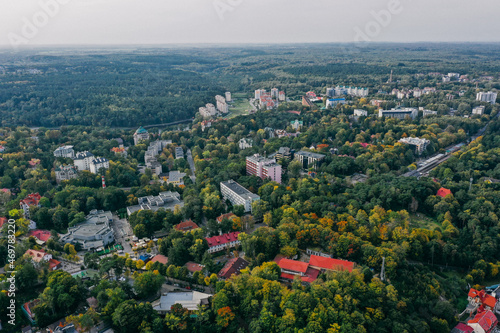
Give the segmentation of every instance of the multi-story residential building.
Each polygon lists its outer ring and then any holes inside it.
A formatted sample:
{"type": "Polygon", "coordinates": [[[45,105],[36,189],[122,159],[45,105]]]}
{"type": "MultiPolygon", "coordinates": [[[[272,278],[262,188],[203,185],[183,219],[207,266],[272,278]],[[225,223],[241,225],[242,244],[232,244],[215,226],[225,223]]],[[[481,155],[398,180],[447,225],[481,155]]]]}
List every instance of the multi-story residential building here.
{"type": "Polygon", "coordinates": [[[284,91],[280,91],[279,93],[278,100],[281,101],[286,101],[286,95],[284,91]]]}
{"type": "Polygon", "coordinates": [[[111,211],[106,212],[101,210],[92,210],[86,218],[86,221],[72,227],[69,227],[66,234],[62,235],[60,239],[61,243],[80,244],[84,250],[95,250],[106,246],[114,241],[114,232],[110,224],[113,219],[111,211]]]}
{"type": "Polygon", "coordinates": [[[489,92],[481,92],[477,93],[476,100],[478,101],[487,102],[492,104],[496,104],[497,96],[497,92],[493,92],[491,91],[489,92]]]}
{"type": "Polygon", "coordinates": [[[226,92],[225,95],[226,102],[231,102],[232,100],[231,92],[226,92]]]}
{"type": "Polygon", "coordinates": [[[258,154],[246,157],[246,171],[248,175],[254,175],[262,179],[268,178],[276,182],[281,183],[282,169],[281,165],[277,164],[274,159],[270,159],[263,157],[258,154]]]}
{"type": "Polygon", "coordinates": [[[369,89],[367,88],[341,86],[337,86],[334,88],[327,88],[327,96],[331,97],[345,95],[355,96],[360,97],[364,97],[368,96],[369,92],[369,89]]]}
{"type": "Polygon", "coordinates": [[[175,158],[177,159],[184,158],[184,152],[182,148],[183,147],[178,146],[176,147],[175,148],[175,158]]]}
{"type": "Polygon", "coordinates": [[[217,111],[215,105],[211,103],[207,103],[206,106],[205,106],[211,116],[217,115],[216,114],[217,111]]]}
{"type": "Polygon", "coordinates": [[[335,98],[331,99],[328,99],[326,103],[326,106],[327,108],[332,107],[332,108],[339,104],[344,104],[346,103],[346,99],[344,98],[335,98]]]}
{"type": "Polygon", "coordinates": [[[217,108],[221,113],[228,113],[229,111],[228,106],[224,97],[220,95],[216,95],[218,96],[215,96],[216,100],[217,108]]]}
{"type": "Polygon", "coordinates": [[[302,165],[304,169],[314,168],[315,169],[320,165],[322,161],[325,157],[325,155],[304,151],[300,151],[294,154],[294,159],[300,162],[302,165]]]}
{"type": "Polygon", "coordinates": [[[359,116],[357,117],[366,116],[368,115],[368,112],[365,110],[359,109],[355,109],[354,112],[354,116],[359,116]]]}
{"type": "Polygon", "coordinates": [[[253,140],[250,138],[241,138],[239,142],[239,147],[242,151],[244,149],[251,148],[253,145],[253,140]]]}
{"type": "Polygon", "coordinates": [[[232,248],[237,245],[241,244],[238,238],[239,232],[230,232],[232,233],[223,234],[219,236],[215,236],[206,238],[209,248],[207,251],[209,253],[213,253],[226,250],[228,248],[232,248]]]}
{"type": "Polygon", "coordinates": [[[335,95],[335,88],[331,87],[330,88],[326,88],[326,96],[329,97],[334,97],[335,95]]]}
{"type": "Polygon", "coordinates": [[[291,127],[296,130],[300,130],[301,129],[303,125],[303,121],[295,120],[296,121],[291,121],[291,127]]]}
{"type": "Polygon", "coordinates": [[[101,157],[95,157],[90,163],[90,172],[94,174],[96,174],[98,173],[100,169],[109,169],[109,160],[105,158],[101,157]]]}
{"type": "Polygon", "coordinates": [[[290,147],[280,147],[278,151],[276,153],[275,157],[277,161],[284,159],[289,160],[293,159],[295,151],[294,150],[289,148],[290,147]]]}
{"type": "Polygon", "coordinates": [[[221,193],[224,199],[224,200],[228,200],[235,206],[240,205],[244,206],[245,212],[251,212],[252,208],[251,204],[255,201],[261,200],[259,196],[249,191],[239,184],[233,180],[228,180],[220,183],[221,193]]]}
{"type": "Polygon", "coordinates": [[[150,196],[142,197],[138,198],[138,205],[131,206],[127,207],[127,213],[129,216],[133,213],[140,210],[149,210],[156,211],[162,209],[173,211],[177,205],[180,209],[185,204],[180,198],[180,194],[177,192],[169,192],[162,192],[157,196],[150,196]]]}
{"type": "Polygon", "coordinates": [[[141,126],[136,131],[133,136],[134,140],[134,145],[136,145],[143,141],[149,140],[150,136],[149,132],[141,126]]]}
{"type": "Polygon", "coordinates": [[[41,199],[41,195],[38,193],[32,193],[20,201],[20,207],[23,211],[24,218],[29,220],[30,218],[30,207],[34,206],[35,207],[40,207],[39,203],[41,199]]]}
{"type": "Polygon", "coordinates": [[[279,98],[279,89],[275,88],[272,88],[271,91],[271,97],[277,99],[279,98]]]}
{"type": "Polygon", "coordinates": [[[199,110],[200,115],[204,118],[210,118],[212,116],[206,107],[200,107],[199,110]]]}
{"type": "Polygon", "coordinates": [[[450,82],[451,80],[451,78],[447,76],[443,76],[442,78],[442,82],[445,83],[450,82]]]}
{"type": "Polygon", "coordinates": [[[410,108],[394,109],[394,108],[390,110],[384,110],[380,109],[379,112],[379,117],[388,117],[401,119],[405,119],[407,116],[413,119],[417,118],[418,116],[418,110],[415,108],[410,108]]]}
{"type": "Polygon", "coordinates": [[[479,106],[474,108],[473,107],[472,114],[475,115],[483,115],[485,110],[485,106],[479,106]]]}
{"type": "Polygon", "coordinates": [[[78,169],[74,166],[69,165],[67,166],[61,166],[56,168],[55,171],[56,178],[56,182],[59,183],[62,181],[73,179],[78,177],[78,169]]]}
{"type": "Polygon", "coordinates": [[[72,158],[75,156],[74,149],[73,151],[73,146],[69,145],[65,145],[67,146],[58,147],[53,153],[55,157],[72,158]]]}
{"type": "Polygon", "coordinates": [[[93,159],[95,158],[93,154],[87,151],[83,151],[85,152],[78,152],[74,158],[73,160],[75,167],[77,167],[78,171],[83,171],[85,170],[90,171],[90,165],[93,159]]]}
{"type": "Polygon", "coordinates": [[[400,138],[399,142],[410,145],[415,146],[416,148],[417,153],[420,155],[424,152],[430,143],[430,141],[426,139],[415,138],[411,137],[409,137],[404,138],[400,138]]]}

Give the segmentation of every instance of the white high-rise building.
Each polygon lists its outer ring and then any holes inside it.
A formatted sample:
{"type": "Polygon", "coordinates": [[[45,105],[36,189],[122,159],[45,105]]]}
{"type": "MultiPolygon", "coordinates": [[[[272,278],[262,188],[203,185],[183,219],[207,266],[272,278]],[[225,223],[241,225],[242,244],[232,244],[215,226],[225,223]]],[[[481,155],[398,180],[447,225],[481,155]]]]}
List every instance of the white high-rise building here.
{"type": "Polygon", "coordinates": [[[231,92],[226,92],[225,95],[226,102],[231,102],[232,100],[231,92]]]}
{"type": "Polygon", "coordinates": [[[279,101],[286,101],[286,96],[284,91],[280,91],[279,94],[279,101]]]}
{"type": "Polygon", "coordinates": [[[224,97],[220,95],[215,96],[217,104],[217,108],[220,112],[224,113],[228,113],[229,109],[228,110],[228,106],[224,97]]]}
{"type": "Polygon", "coordinates": [[[83,171],[85,170],[90,171],[90,165],[93,159],[94,159],[94,155],[87,151],[83,151],[85,152],[78,152],[74,158],[74,163],[75,167],[77,167],[78,171],[83,171]]]}
{"type": "Polygon", "coordinates": [[[271,96],[272,98],[276,98],[276,100],[279,96],[279,89],[275,88],[272,88],[271,91],[271,96]]]}
{"type": "Polygon", "coordinates": [[[498,93],[494,92],[490,91],[491,92],[479,92],[477,95],[476,100],[478,101],[487,102],[492,104],[496,104],[497,94],[498,93]]]}
{"type": "Polygon", "coordinates": [[[97,174],[101,168],[108,169],[109,169],[109,160],[105,159],[107,158],[98,157],[94,159],[93,159],[90,164],[90,172],[94,174],[97,174]]]}
{"type": "Polygon", "coordinates": [[[54,156],[57,157],[72,158],[74,157],[74,153],[73,146],[68,145],[66,146],[58,147],[54,152],[54,156]]]}

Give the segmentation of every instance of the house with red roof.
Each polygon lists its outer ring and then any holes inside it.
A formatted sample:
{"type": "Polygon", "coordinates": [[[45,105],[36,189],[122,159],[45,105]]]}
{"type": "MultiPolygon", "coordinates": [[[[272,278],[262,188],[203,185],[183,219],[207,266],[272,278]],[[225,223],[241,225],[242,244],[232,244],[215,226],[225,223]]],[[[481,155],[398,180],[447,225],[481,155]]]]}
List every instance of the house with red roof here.
{"type": "Polygon", "coordinates": [[[24,218],[29,219],[30,219],[29,207],[34,206],[38,207],[40,206],[39,202],[41,198],[40,194],[38,193],[33,193],[31,194],[30,194],[25,198],[20,201],[20,207],[24,212],[24,218]]]}
{"type": "Polygon", "coordinates": [[[37,229],[38,230],[32,230],[29,232],[29,236],[33,236],[34,237],[38,240],[37,243],[42,244],[44,244],[51,237],[51,233],[50,231],[37,229]]]}
{"type": "Polygon", "coordinates": [[[159,255],[155,255],[150,261],[152,263],[159,262],[164,265],[166,265],[168,262],[168,257],[164,256],[165,255],[157,254],[159,255]]]}
{"type": "Polygon", "coordinates": [[[52,255],[46,252],[42,249],[43,250],[38,250],[28,249],[25,253],[24,255],[30,257],[34,263],[39,263],[43,261],[49,261],[51,258],[52,260],[52,255]]]}
{"type": "Polygon", "coordinates": [[[474,333],[474,329],[471,327],[463,323],[460,323],[452,329],[451,333],[474,333]]]}
{"type": "Polygon", "coordinates": [[[442,187],[438,190],[437,195],[437,196],[445,198],[443,197],[446,197],[448,195],[452,194],[451,190],[447,189],[443,187],[442,187]]]}
{"type": "Polygon", "coordinates": [[[249,266],[249,262],[241,258],[237,257],[238,258],[233,258],[228,261],[218,274],[218,277],[222,279],[227,279],[231,277],[233,275],[238,275],[242,269],[244,269],[249,266]]]}
{"type": "Polygon", "coordinates": [[[195,229],[199,228],[199,226],[191,220],[186,220],[188,221],[184,221],[174,226],[175,229],[179,231],[186,232],[191,231],[195,229]]]}
{"type": "Polygon", "coordinates": [[[223,234],[219,236],[215,236],[206,238],[209,248],[207,253],[213,253],[225,250],[227,248],[232,248],[241,243],[238,239],[239,232],[230,232],[232,233],[223,234]]]}
{"type": "Polygon", "coordinates": [[[202,272],[204,268],[204,266],[197,263],[191,262],[187,262],[185,265],[188,271],[189,271],[189,275],[192,277],[193,274],[197,271],[202,272]]]}
{"type": "Polygon", "coordinates": [[[491,310],[489,310],[484,312],[476,314],[476,316],[471,320],[469,320],[467,324],[473,329],[475,333],[489,333],[493,331],[496,327],[498,323],[498,320],[491,310]]]}
{"type": "Polygon", "coordinates": [[[299,276],[299,277],[303,282],[307,282],[309,283],[315,281],[320,273],[320,270],[310,267],[309,263],[302,262],[300,261],[292,260],[278,256],[275,261],[281,269],[281,279],[290,280],[294,280],[295,276],[299,276]]]}
{"type": "Polygon", "coordinates": [[[35,314],[33,310],[40,302],[39,298],[29,302],[24,303],[22,307],[22,311],[32,325],[36,325],[35,314]]]}
{"type": "Polygon", "coordinates": [[[496,298],[486,293],[486,291],[484,290],[479,291],[473,288],[471,288],[468,294],[468,300],[471,307],[475,309],[477,308],[478,312],[483,312],[489,310],[493,310],[495,307],[497,302],[496,298]]]}
{"type": "Polygon", "coordinates": [[[310,267],[317,269],[321,271],[347,271],[352,272],[354,268],[355,263],[346,260],[342,260],[324,257],[323,256],[311,255],[309,262],[310,267]]]}
{"type": "Polygon", "coordinates": [[[55,259],[50,259],[49,261],[48,259],[49,269],[51,271],[57,270],[62,268],[62,263],[59,261],[55,259]]]}
{"type": "Polygon", "coordinates": [[[8,219],[5,217],[0,217],[0,229],[2,228],[4,224],[8,222],[8,219]]]}
{"type": "Polygon", "coordinates": [[[216,220],[219,224],[220,223],[225,219],[233,220],[234,218],[238,218],[237,217],[234,213],[230,212],[230,213],[223,214],[216,218],[216,220]]]}

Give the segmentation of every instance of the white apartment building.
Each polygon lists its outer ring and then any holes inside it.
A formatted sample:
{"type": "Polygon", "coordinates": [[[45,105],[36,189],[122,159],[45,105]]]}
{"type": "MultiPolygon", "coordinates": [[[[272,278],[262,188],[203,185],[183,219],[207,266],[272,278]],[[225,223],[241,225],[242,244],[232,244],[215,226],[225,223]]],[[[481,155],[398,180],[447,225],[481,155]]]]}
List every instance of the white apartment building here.
{"type": "Polygon", "coordinates": [[[245,212],[252,212],[252,202],[260,200],[260,196],[256,195],[249,191],[239,184],[233,180],[228,180],[220,183],[221,193],[224,199],[224,200],[228,200],[235,206],[240,205],[244,206],[245,212]]]}
{"type": "Polygon", "coordinates": [[[416,147],[416,150],[419,155],[423,153],[430,143],[430,141],[426,139],[415,138],[411,137],[407,137],[405,138],[400,138],[399,142],[414,146],[416,147]]]}
{"type": "Polygon", "coordinates": [[[497,94],[497,92],[493,92],[491,91],[489,92],[479,92],[476,97],[477,102],[478,101],[487,102],[492,104],[496,104],[497,94]]]}
{"type": "Polygon", "coordinates": [[[218,95],[214,98],[216,98],[217,109],[221,112],[224,113],[228,113],[229,109],[228,110],[228,106],[224,97],[220,95],[218,95]]]}
{"type": "Polygon", "coordinates": [[[242,151],[244,149],[251,148],[253,145],[253,140],[250,138],[241,138],[239,142],[239,147],[242,151]]]}
{"type": "Polygon", "coordinates": [[[93,159],[94,159],[94,155],[87,151],[83,151],[85,152],[78,152],[74,158],[73,161],[75,166],[78,170],[79,171],[83,171],[85,170],[90,171],[90,165],[93,159]]]}
{"type": "Polygon", "coordinates": [[[104,168],[105,169],[109,169],[109,160],[105,159],[107,158],[98,157],[94,159],[93,159],[90,164],[90,172],[94,174],[96,174],[98,173],[100,169],[104,168]]]}
{"type": "Polygon", "coordinates": [[[134,145],[136,145],[143,141],[149,140],[150,136],[148,131],[141,126],[136,131],[133,136],[134,140],[134,145]]]}
{"type": "Polygon", "coordinates": [[[75,154],[73,148],[73,146],[69,145],[65,145],[67,146],[58,147],[54,152],[54,156],[57,157],[69,158],[73,158],[75,154]]]}
{"type": "Polygon", "coordinates": [[[418,110],[415,108],[410,108],[394,109],[394,108],[390,110],[384,110],[380,109],[379,112],[379,117],[389,117],[393,118],[404,119],[408,116],[413,119],[414,119],[418,117],[418,110]]]}
{"type": "Polygon", "coordinates": [[[475,115],[483,115],[485,110],[485,106],[479,106],[474,108],[473,107],[472,114],[475,115]]]}
{"type": "Polygon", "coordinates": [[[225,95],[226,102],[231,102],[232,100],[231,92],[226,92],[225,95]]]}
{"type": "Polygon", "coordinates": [[[355,109],[354,112],[354,116],[367,116],[368,114],[369,113],[365,110],[359,109],[355,109]]]}

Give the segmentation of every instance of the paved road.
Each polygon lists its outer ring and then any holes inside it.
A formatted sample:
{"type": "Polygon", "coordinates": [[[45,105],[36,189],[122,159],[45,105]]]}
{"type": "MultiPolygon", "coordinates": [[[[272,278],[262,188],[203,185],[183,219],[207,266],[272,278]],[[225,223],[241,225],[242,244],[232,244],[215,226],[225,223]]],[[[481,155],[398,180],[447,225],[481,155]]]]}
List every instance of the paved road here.
{"type": "Polygon", "coordinates": [[[192,174],[190,177],[193,182],[194,183],[196,179],[195,174],[195,164],[193,159],[191,150],[189,149],[187,149],[187,153],[186,154],[188,163],[192,172],[192,174]]]}
{"type": "Polygon", "coordinates": [[[111,224],[115,235],[115,239],[116,243],[120,243],[123,247],[125,253],[133,253],[132,249],[128,241],[125,240],[126,238],[133,237],[133,233],[129,223],[126,219],[119,219],[117,215],[113,215],[113,221],[111,224]]]}

